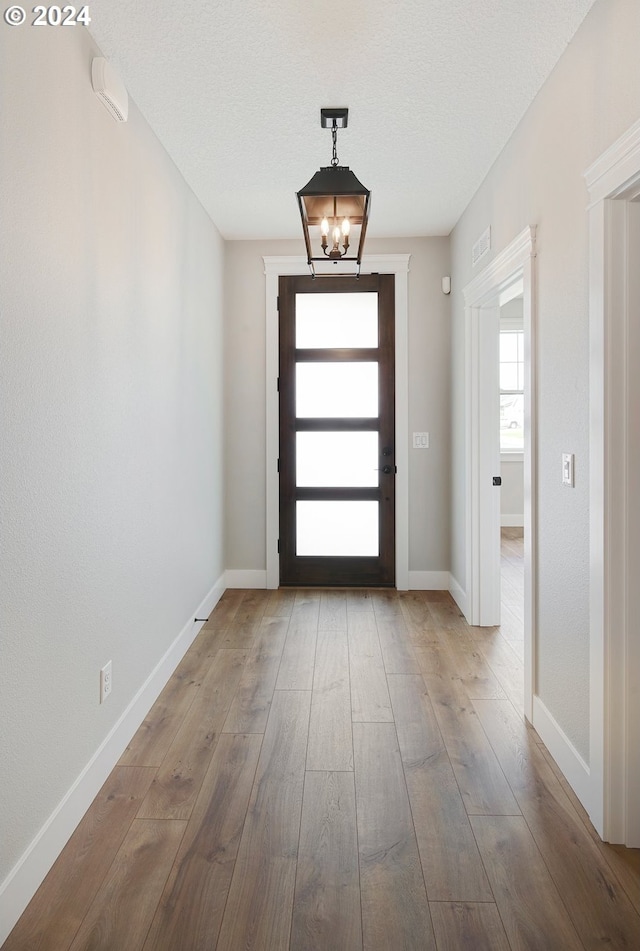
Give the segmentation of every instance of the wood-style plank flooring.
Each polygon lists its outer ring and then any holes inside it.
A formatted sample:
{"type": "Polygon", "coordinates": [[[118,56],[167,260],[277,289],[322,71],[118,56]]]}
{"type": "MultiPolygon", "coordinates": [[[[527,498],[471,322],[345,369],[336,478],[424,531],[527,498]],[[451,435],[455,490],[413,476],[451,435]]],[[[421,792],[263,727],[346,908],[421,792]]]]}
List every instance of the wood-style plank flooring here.
{"type": "Polygon", "coordinates": [[[493,629],[469,628],[448,593],[369,590],[227,591],[176,671],[6,943],[2,951],[350,951],[476,951],[636,949],[640,947],[640,852],[603,845],[551,756],[522,715],[522,540],[509,530],[503,536],[503,625],[493,629]]]}

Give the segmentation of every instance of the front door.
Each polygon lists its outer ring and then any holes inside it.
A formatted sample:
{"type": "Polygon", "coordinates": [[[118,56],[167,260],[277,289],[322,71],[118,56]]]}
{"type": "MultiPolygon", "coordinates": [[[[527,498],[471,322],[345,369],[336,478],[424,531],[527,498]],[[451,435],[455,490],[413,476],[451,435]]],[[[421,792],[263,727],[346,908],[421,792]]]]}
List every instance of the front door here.
{"type": "Polygon", "coordinates": [[[394,586],[395,582],[394,275],[365,275],[356,277],[281,277],[279,286],[280,502],[280,585],[394,586]]]}

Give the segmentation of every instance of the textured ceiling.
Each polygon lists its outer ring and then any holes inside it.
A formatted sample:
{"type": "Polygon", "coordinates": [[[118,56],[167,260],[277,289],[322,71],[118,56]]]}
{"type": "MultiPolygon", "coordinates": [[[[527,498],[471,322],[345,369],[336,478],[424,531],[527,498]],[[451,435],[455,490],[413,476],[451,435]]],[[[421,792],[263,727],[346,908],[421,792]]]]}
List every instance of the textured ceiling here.
{"type": "Polygon", "coordinates": [[[338,155],[372,191],[371,235],[392,236],[447,234],[451,230],[595,0],[348,0],[342,4],[296,0],[94,0],[90,7],[92,33],[104,53],[118,69],[134,100],[225,238],[297,237],[301,233],[295,194],[331,156],[331,133],[319,127],[321,106],[349,106],[349,127],[338,134],[338,155]]]}

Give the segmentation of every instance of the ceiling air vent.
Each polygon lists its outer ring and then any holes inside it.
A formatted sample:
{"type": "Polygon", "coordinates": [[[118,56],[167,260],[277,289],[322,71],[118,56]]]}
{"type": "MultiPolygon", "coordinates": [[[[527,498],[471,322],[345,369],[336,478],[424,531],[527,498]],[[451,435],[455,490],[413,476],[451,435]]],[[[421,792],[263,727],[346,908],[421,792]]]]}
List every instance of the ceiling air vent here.
{"type": "Polygon", "coordinates": [[[489,225],[472,247],[472,266],[476,266],[479,261],[485,256],[490,249],[491,245],[491,229],[489,225]]]}
{"type": "Polygon", "coordinates": [[[128,93],[119,76],[104,57],[95,57],[92,62],[92,82],[93,90],[116,121],[121,122],[127,121],[128,113],[128,93]]]}

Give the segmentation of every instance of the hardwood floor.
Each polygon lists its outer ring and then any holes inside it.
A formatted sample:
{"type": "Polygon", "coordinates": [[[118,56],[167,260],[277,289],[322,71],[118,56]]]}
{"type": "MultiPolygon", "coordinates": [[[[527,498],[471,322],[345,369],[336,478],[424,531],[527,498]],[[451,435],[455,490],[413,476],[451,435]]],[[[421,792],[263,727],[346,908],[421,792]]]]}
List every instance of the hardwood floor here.
{"type": "Polygon", "coordinates": [[[227,591],[5,944],[2,951],[286,951],[462,951],[637,949],[640,945],[640,851],[604,846],[540,739],[522,717],[522,620],[518,613],[518,538],[503,540],[505,610],[502,628],[469,628],[448,593],[369,590],[227,591]]]}

